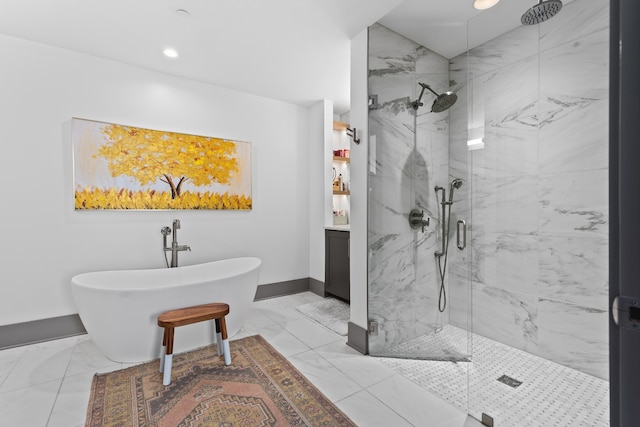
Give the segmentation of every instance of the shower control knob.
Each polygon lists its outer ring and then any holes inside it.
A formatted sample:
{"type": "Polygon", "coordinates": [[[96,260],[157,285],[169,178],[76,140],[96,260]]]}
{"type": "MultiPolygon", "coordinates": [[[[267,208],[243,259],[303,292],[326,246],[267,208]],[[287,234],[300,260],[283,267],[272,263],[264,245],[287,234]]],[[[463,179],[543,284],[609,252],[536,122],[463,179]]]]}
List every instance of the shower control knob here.
{"type": "Polygon", "coordinates": [[[413,209],[409,215],[409,224],[412,229],[420,229],[424,234],[424,228],[429,225],[429,217],[425,221],[423,211],[417,209],[413,209]]]}

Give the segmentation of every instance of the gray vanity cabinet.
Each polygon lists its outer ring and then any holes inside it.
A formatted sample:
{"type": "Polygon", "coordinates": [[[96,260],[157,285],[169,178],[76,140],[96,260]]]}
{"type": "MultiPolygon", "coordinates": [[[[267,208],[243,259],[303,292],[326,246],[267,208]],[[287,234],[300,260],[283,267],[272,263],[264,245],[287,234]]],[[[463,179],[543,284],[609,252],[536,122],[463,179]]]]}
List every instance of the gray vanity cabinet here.
{"type": "Polygon", "coordinates": [[[348,302],[350,299],[350,278],[349,255],[349,231],[342,231],[327,229],[325,232],[325,293],[330,294],[348,302]]]}

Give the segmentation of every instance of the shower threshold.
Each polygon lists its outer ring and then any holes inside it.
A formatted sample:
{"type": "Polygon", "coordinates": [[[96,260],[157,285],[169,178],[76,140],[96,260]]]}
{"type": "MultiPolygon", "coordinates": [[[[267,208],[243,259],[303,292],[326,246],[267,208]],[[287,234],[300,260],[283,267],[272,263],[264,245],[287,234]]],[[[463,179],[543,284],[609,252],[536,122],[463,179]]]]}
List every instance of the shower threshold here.
{"type": "Polygon", "coordinates": [[[440,362],[465,363],[471,362],[471,358],[464,356],[438,356],[418,355],[410,353],[383,353],[381,354],[376,354],[375,357],[388,358],[408,359],[415,360],[437,361],[440,362]]]}
{"type": "Polygon", "coordinates": [[[447,325],[434,332],[417,337],[379,352],[374,349],[370,349],[371,355],[378,357],[421,360],[426,360],[446,362],[471,362],[471,334],[464,330],[451,325],[447,325]]]}

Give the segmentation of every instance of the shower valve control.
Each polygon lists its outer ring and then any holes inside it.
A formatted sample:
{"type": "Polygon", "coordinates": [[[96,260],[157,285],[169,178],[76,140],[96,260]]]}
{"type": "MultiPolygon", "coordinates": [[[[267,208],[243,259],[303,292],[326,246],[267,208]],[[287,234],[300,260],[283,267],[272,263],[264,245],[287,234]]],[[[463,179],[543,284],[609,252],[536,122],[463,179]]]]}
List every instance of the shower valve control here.
{"type": "Polygon", "coordinates": [[[429,217],[425,221],[423,211],[416,209],[412,209],[409,215],[409,224],[412,229],[420,229],[424,233],[425,229],[424,228],[429,225],[429,217]]]}

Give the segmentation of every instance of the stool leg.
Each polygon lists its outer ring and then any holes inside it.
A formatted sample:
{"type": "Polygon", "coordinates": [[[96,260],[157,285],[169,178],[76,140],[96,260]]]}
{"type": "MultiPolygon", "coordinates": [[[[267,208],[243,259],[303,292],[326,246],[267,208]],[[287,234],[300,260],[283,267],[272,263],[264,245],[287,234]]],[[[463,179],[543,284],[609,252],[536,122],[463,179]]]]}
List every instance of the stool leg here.
{"type": "Polygon", "coordinates": [[[225,365],[231,365],[231,357],[228,339],[226,326],[226,322],[224,316],[219,319],[222,340],[225,365]]]}
{"type": "Polygon", "coordinates": [[[163,385],[165,386],[170,385],[171,379],[172,358],[172,354],[167,354],[169,355],[165,355],[165,366],[163,378],[163,385]]]}
{"type": "Polygon", "coordinates": [[[224,351],[223,352],[222,337],[219,319],[214,319],[216,330],[216,334],[217,352],[218,356],[219,356],[223,355],[224,351]]]}
{"type": "Polygon", "coordinates": [[[167,335],[166,352],[164,359],[164,368],[163,385],[167,386],[170,384],[171,380],[172,358],[173,346],[174,332],[174,328],[165,328],[168,331],[167,335]]]}
{"type": "Polygon", "coordinates": [[[161,347],[160,356],[160,362],[159,371],[160,373],[164,372],[164,358],[166,354],[167,334],[167,330],[165,327],[163,330],[163,339],[161,347]]]}

